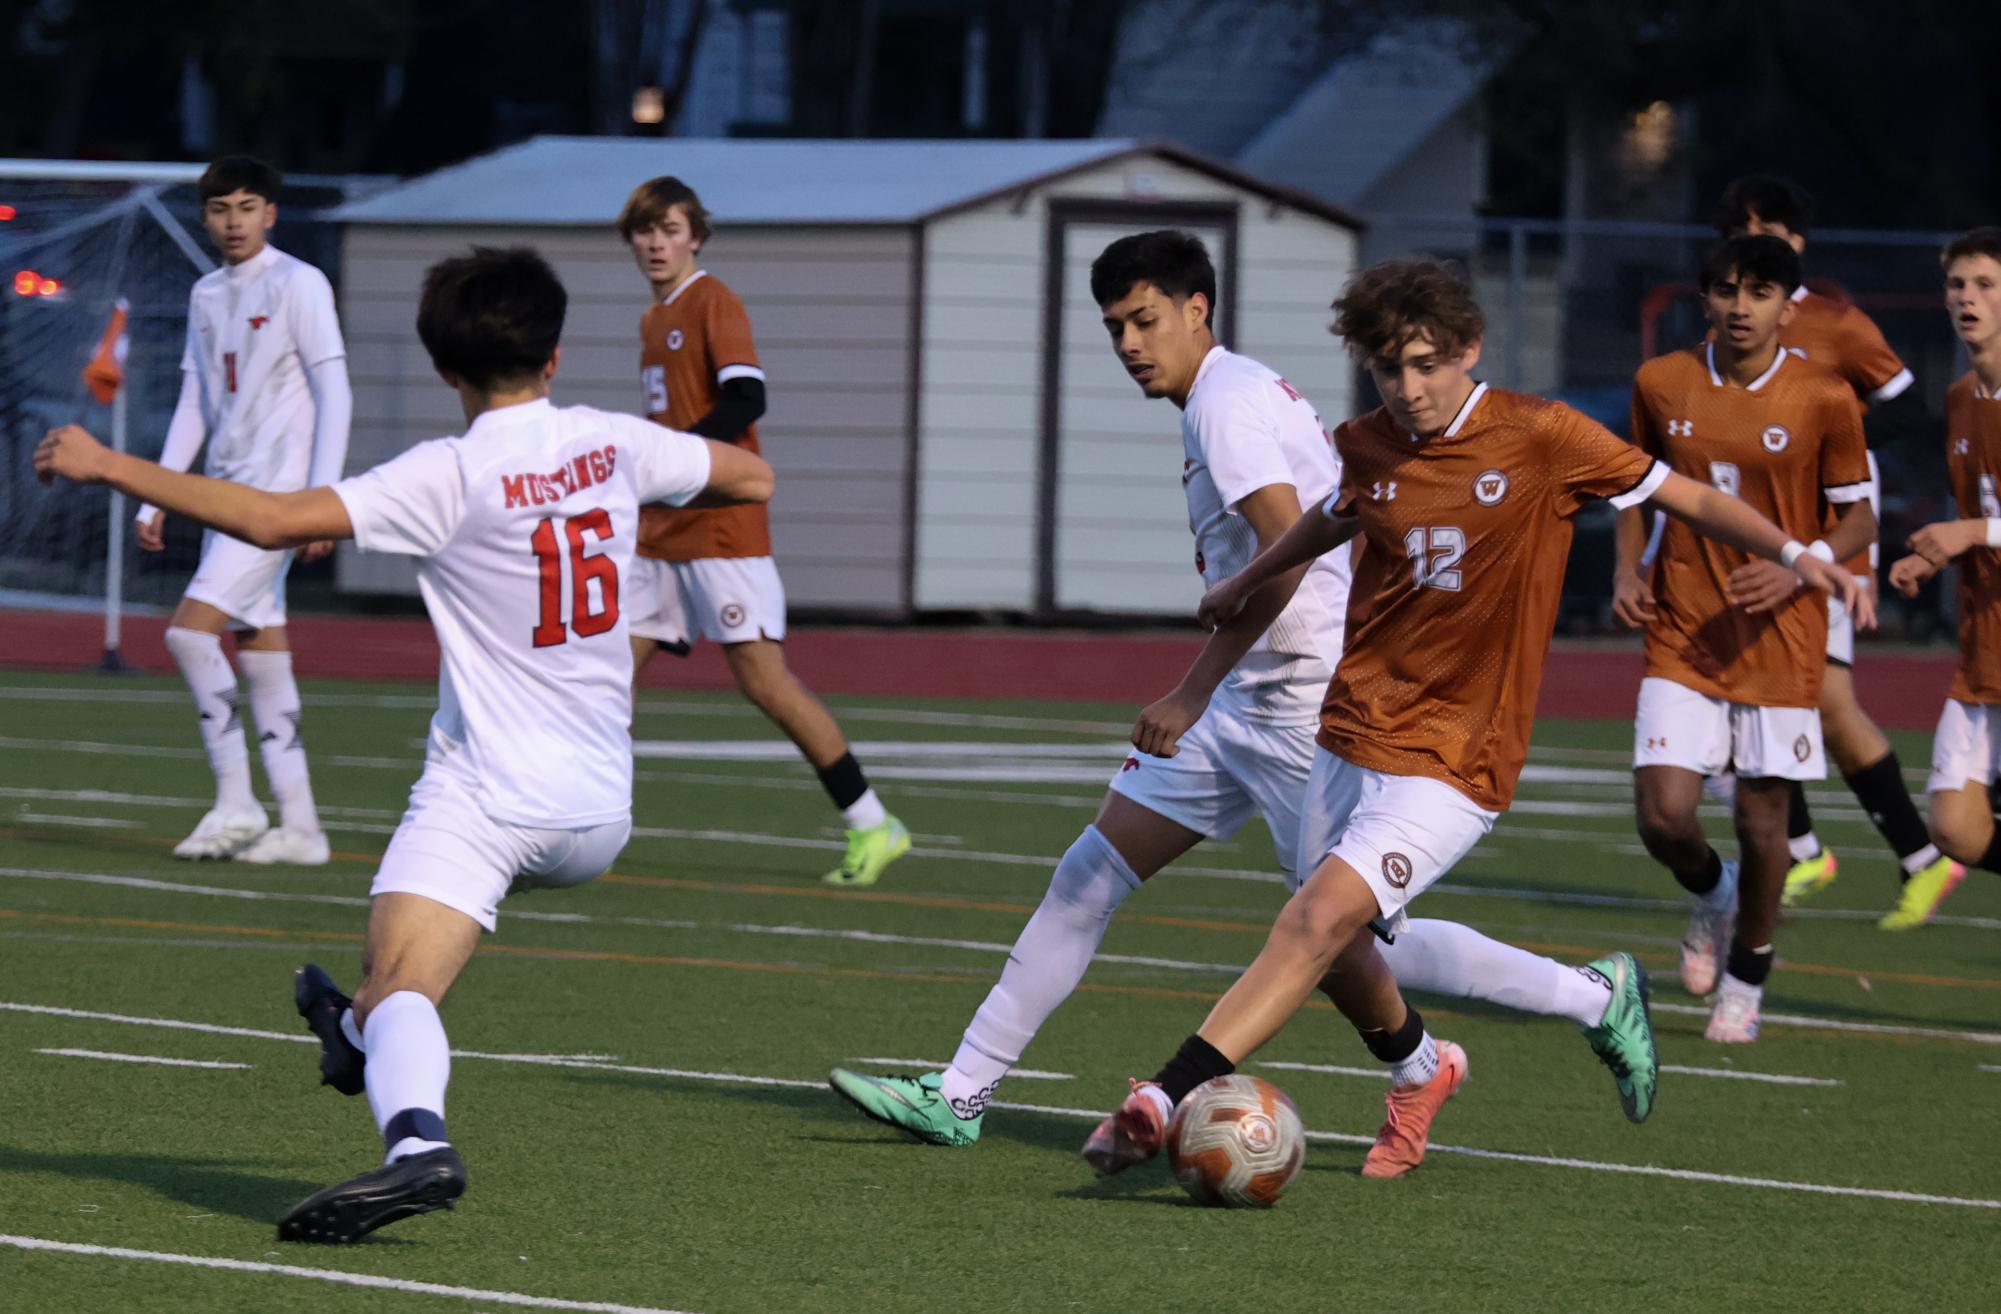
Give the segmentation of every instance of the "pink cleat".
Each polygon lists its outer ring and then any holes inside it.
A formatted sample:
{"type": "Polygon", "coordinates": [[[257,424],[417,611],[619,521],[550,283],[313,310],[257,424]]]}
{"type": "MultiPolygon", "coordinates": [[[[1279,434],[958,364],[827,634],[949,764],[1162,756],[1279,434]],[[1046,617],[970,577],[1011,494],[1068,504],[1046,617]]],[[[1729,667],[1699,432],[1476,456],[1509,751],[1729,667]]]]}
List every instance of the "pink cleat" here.
{"type": "Polygon", "coordinates": [[[1419,1085],[1391,1089],[1386,1097],[1387,1119],[1378,1130],[1376,1143],[1367,1154],[1360,1175],[1378,1179],[1401,1177],[1420,1165],[1426,1153],[1430,1126],[1439,1109],[1456,1092],[1468,1072],[1466,1052],[1455,1043],[1437,1040],[1440,1068],[1431,1080],[1419,1085]]]}
{"type": "Polygon", "coordinates": [[[1758,1038],[1761,989],[1727,981],[1717,995],[1710,1020],[1705,1030],[1705,1039],[1715,1043],[1744,1044],[1753,1042],[1758,1038]]]}
{"type": "Polygon", "coordinates": [[[1156,1082],[1131,1079],[1131,1092],[1116,1112],[1099,1124],[1085,1143],[1081,1155],[1098,1176],[1110,1176],[1157,1156],[1164,1144],[1166,1117],[1160,1106],[1164,1101],[1144,1092],[1159,1089],[1156,1082]]]}
{"type": "Polygon", "coordinates": [[[1705,997],[1715,990],[1720,977],[1720,960],[1731,936],[1736,904],[1737,862],[1724,862],[1722,883],[1710,898],[1695,899],[1680,953],[1680,978],[1684,988],[1693,996],[1705,997]]]}

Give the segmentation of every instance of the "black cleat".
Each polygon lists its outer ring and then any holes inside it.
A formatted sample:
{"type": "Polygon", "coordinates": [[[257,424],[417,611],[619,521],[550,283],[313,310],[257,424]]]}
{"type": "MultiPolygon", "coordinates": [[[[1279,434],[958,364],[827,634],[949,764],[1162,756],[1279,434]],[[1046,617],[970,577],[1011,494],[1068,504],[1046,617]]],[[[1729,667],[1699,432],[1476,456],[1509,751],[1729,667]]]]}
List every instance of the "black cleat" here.
{"type": "Polygon", "coordinates": [[[407,1157],[349,1181],[317,1192],[294,1208],[278,1225],[279,1240],[328,1244],[348,1244],[389,1223],[420,1214],[451,1208],[467,1187],[467,1173],[456,1149],[449,1146],[407,1157]]]}
{"type": "Polygon", "coordinates": [[[341,992],[324,969],[309,963],[295,970],[295,1000],[298,1012],[322,1044],[321,1084],[331,1086],[344,1095],[361,1094],[365,1088],[365,1055],[349,1041],[340,1026],[340,1017],[351,1005],[351,999],[341,992]]]}

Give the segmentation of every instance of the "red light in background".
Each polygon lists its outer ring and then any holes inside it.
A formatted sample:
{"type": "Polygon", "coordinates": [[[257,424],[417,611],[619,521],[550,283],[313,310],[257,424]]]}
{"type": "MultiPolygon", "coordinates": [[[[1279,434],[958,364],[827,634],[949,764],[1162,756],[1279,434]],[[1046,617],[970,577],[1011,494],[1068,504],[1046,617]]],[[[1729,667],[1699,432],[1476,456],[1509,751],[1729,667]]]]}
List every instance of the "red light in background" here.
{"type": "Polygon", "coordinates": [[[36,294],[40,278],[33,270],[21,270],[14,276],[13,287],[18,296],[32,296],[36,294]]]}
{"type": "Polygon", "coordinates": [[[0,222],[5,222],[13,220],[16,216],[17,212],[14,206],[4,204],[0,204],[0,222]]]}
{"type": "Polygon", "coordinates": [[[41,279],[36,289],[38,295],[45,297],[56,296],[62,289],[62,285],[55,279],[41,279]]]}

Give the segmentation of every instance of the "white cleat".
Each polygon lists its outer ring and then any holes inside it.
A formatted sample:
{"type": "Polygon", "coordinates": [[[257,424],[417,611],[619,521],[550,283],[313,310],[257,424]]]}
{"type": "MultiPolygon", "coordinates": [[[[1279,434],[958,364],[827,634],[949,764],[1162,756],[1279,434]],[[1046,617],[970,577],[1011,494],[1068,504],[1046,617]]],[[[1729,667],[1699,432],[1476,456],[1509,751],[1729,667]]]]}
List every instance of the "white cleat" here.
{"type": "Polygon", "coordinates": [[[1729,981],[1718,991],[1710,1020],[1705,1031],[1705,1038],[1713,1043],[1742,1044],[1754,1042],[1758,1037],[1761,989],[1729,981]]]}
{"type": "Polygon", "coordinates": [[[264,865],[279,864],[305,866],[325,865],[330,859],[330,844],[324,831],[303,832],[284,828],[273,828],[267,830],[252,843],[233,855],[235,861],[264,865]]]}
{"type": "Polygon", "coordinates": [[[268,818],[260,806],[231,812],[215,808],[206,813],[191,834],[173,848],[173,854],[178,858],[193,860],[223,860],[238,854],[270,829],[268,818]]]}
{"type": "Polygon", "coordinates": [[[1738,862],[1724,862],[1722,876],[1717,888],[1709,897],[1695,899],[1680,953],[1680,978],[1685,990],[1697,997],[1706,996],[1715,990],[1720,976],[1719,960],[1730,940],[1737,902],[1738,862]]]}

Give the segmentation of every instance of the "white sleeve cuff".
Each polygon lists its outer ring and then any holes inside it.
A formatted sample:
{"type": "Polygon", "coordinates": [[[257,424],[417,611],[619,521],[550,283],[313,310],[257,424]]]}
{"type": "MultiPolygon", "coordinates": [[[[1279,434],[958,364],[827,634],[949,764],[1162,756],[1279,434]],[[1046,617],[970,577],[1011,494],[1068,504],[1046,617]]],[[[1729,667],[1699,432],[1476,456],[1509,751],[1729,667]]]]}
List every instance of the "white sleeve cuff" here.
{"type": "Polygon", "coordinates": [[[755,365],[736,364],[725,366],[719,369],[716,376],[718,384],[723,384],[737,378],[749,378],[762,382],[766,381],[766,375],[762,369],[755,365]]]}
{"type": "Polygon", "coordinates": [[[1985,523],[1986,529],[1986,545],[1990,548],[2001,548],[2001,518],[1988,518],[1985,523]]]}
{"type": "Polygon", "coordinates": [[[1610,503],[1615,509],[1624,510],[1640,505],[1650,499],[1666,481],[1672,471],[1668,464],[1656,459],[1640,482],[1625,492],[1609,499],[1610,503]]]}
{"type": "Polygon", "coordinates": [[[1865,480],[1859,483],[1823,488],[1823,495],[1829,503],[1839,505],[1865,501],[1870,497],[1871,482],[1865,480]]]}
{"type": "Polygon", "coordinates": [[[1879,404],[1892,400],[1908,389],[1914,383],[1914,376],[1908,368],[1902,368],[1894,376],[1869,394],[1869,401],[1879,404]]]}

